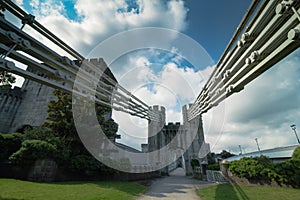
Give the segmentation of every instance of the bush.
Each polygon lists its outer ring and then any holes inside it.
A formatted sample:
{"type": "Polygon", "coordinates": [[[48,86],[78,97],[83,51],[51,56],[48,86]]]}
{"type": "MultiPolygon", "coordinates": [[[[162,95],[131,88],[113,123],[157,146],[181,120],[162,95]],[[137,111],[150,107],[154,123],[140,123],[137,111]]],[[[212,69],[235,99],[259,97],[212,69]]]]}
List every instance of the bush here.
{"type": "Polygon", "coordinates": [[[0,161],[3,161],[8,160],[9,156],[10,156],[20,148],[23,140],[24,140],[24,135],[20,133],[14,133],[10,134],[0,134],[0,161]]]}
{"type": "Polygon", "coordinates": [[[273,181],[277,182],[279,185],[284,184],[290,185],[294,187],[300,187],[300,160],[295,159],[291,159],[284,162],[273,164],[270,159],[264,156],[259,157],[251,158],[243,158],[237,161],[232,161],[229,167],[229,171],[235,175],[241,178],[246,178],[250,181],[261,181],[269,183],[273,181]]]}
{"type": "Polygon", "coordinates": [[[295,160],[300,160],[300,146],[298,146],[294,151],[292,155],[292,159],[295,160]]]}
{"type": "Polygon", "coordinates": [[[25,140],[22,144],[21,148],[10,156],[9,159],[14,162],[18,164],[32,164],[35,160],[40,159],[51,158],[55,158],[55,154],[56,156],[58,152],[56,146],[48,142],[40,140],[25,140]]]}
{"type": "Polygon", "coordinates": [[[197,167],[201,166],[200,165],[199,160],[195,159],[192,159],[190,164],[191,164],[193,170],[197,167]]]}
{"type": "Polygon", "coordinates": [[[274,169],[277,175],[277,178],[279,179],[275,179],[276,182],[281,184],[281,183],[293,186],[294,187],[299,187],[300,185],[300,160],[292,159],[285,161],[280,163],[274,164],[274,169]]]}
{"type": "Polygon", "coordinates": [[[257,179],[264,178],[264,172],[262,175],[262,173],[264,169],[264,165],[260,163],[259,162],[259,161],[252,158],[243,158],[239,160],[231,162],[229,166],[229,171],[238,176],[238,177],[250,179],[257,179]]]}
{"type": "Polygon", "coordinates": [[[220,170],[220,165],[221,164],[218,163],[214,164],[208,165],[208,170],[220,170]]]}
{"type": "Polygon", "coordinates": [[[95,175],[103,173],[113,173],[114,171],[113,169],[109,168],[96,159],[90,155],[78,155],[71,159],[71,163],[70,168],[73,172],[79,172],[83,173],[87,175],[95,175]]]}

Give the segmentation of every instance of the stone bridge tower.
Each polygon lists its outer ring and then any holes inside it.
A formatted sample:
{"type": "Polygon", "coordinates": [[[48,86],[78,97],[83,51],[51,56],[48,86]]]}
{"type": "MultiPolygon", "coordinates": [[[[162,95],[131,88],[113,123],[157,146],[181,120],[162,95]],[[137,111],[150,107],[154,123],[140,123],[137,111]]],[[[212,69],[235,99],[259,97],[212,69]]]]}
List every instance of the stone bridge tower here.
{"type": "MultiPolygon", "coordinates": [[[[178,133],[180,139],[175,140],[175,147],[177,142],[178,147],[183,146],[187,147],[186,150],[182,150],[181,158],[177,159],[174,163],[166,167],[162,167],[160,171],[167,174],[178,166],[178,162],[185,170],[187,175],[193,172],[191,164],[191,160],[194,159],[198,160],[200,163],[206,161],[206,155],[209,151],[208,144],[205,143],[204,138],[203,127],[202,122],[202,118],[203,117],[199,116],[190,121],[188,121],[187,115],[190,105],[186,105],[182,107],[183,125],[178,122],[174,123],[170,122],[166,124],[165,117],[165,108],[156,105],[150,108],[150,111],[159,116],[158,120],[150,120],[148,126],[148,151],[151,152],[162,148],[170,143],[172,139],[176,137],[178,133]]],[[[157,162],[157,160],[167,159],[162,156],[169,156],[167,155],[162,155],[158,152],[152,160],[158,163],[153,163],[150,158],[150,164],[159,165],[163,162],[157,162]]]]}

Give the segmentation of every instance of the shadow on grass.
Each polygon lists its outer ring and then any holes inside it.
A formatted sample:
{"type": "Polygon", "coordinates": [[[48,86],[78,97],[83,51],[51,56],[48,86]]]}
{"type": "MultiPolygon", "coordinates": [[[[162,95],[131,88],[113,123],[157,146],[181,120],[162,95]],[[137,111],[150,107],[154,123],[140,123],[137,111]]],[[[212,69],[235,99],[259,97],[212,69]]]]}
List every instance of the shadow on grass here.
{"type": "Polygon", "coordinates": [[[218,185],[216,191],[216,200],[225,200],[223,199],[230,200],[249,200],[248,196],[246,194],[239,185],[235,184],[220,184],[222,185],[218,185]]]}

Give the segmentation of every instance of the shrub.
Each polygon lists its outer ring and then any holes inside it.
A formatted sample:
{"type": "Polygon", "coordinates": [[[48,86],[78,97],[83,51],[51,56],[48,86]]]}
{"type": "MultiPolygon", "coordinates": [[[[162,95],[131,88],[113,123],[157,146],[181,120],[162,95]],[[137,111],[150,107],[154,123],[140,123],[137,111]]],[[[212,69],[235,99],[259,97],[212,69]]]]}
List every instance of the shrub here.
{"type": "Polygon", "coordinates": [[[1,161],[8,160],[9,156],[10,156],[20,148],[23,140],[24,139],[24,135],[20,133],[14,133],[10,134],[0,134],[0,159],[1,161]]]}
{"type": "Polygon", "coordinates": [[[208,165],[208,170],[220,170],[220,165],[221,164],[218,163],[214,164],[208,165]]]}
{"type": "Polygon", "coordinates": [[[248,158],[243,158],[237,161],[232,161],[229,167],[229,171],[235,175],[241,178],[246,178],[251,181],[260,181],[269,182],[274,181],[280,184],[285,184],[290,185],[294,187],[300,187],[300,160],[296,159],[292,159],[279,163],[273,164],[267,157],[261,156],[262,157],[248,158]]]}
{"type": "Polygon", "coordinates": [[[246,178],[250,180],[269,180],[269,174],[272,174],[272,163],[270,159],[264,156],[260,156],[262,157],[248,158],[243,158],[237,161],[234,161],[230,163],[229,167],[229,171],[241,178],[246,178]]]}
{"type": "Polygon", "coordinates": [[[199,160],[195,159],[192,159],[190,164],[191,164],[193,170],[197,167],[201,166],[200,165],[199,160]]]}
{"type": "Polygon", "coordinates": [[[9,159],[18,164],[32,164],[35,160],[39,159],[50,158],[54,158],[56,154],[57,156],[58,151],[56,146],[48,142],[40,140],[25,140],[22,144],[21,148],[17,151],[11,155],[9,159]]]}
{"type": "Polygon", "coordinates": [[[292,155],[292,159],[295,160],[300,160],[300,144],[294,151],[292,155]]]}
{"type": "Polygon", "coordinates": [[[87,175],[95,175],[103,173],[112,173],[115,171],[112,169],[107,167],[99,161],[97,160],[93,157],[89,155],[78,155],[71,159],[71,163],[70,168],[73,172],[82,172],[87,175]]]}
{"type": "Polygon", "coordinates": [[[294,187],[299,187],[300,185],[300,160],[292,159],[279,163],[274,164],[274,169],[276,173],[278,176],[279,180],[275,179],[275,181],[281,183],[290,185],[294,187]]]}

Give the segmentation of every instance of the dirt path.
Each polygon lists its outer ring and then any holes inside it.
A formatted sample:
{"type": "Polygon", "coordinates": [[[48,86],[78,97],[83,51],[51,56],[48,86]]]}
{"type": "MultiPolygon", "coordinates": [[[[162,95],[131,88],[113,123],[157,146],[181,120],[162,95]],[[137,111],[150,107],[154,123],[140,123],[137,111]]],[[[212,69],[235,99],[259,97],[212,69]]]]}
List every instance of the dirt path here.
{"type": "Polygon", "coordinates": [[[139,200],[153,200],[158,199],[169,200],[187,200],[185,199],[192,200],[198,200],[200,199],[196,193],[196,189],[202,187],[206,187],[210,185],[213,185],[213,183],[203,182],[205,181],[200,181],[188,176],[184,176],[184,170],[179,168],[167,177],[160,178],[154,181],[150,187],[150,189],[143,195],[136,199],[139,200]]]}

